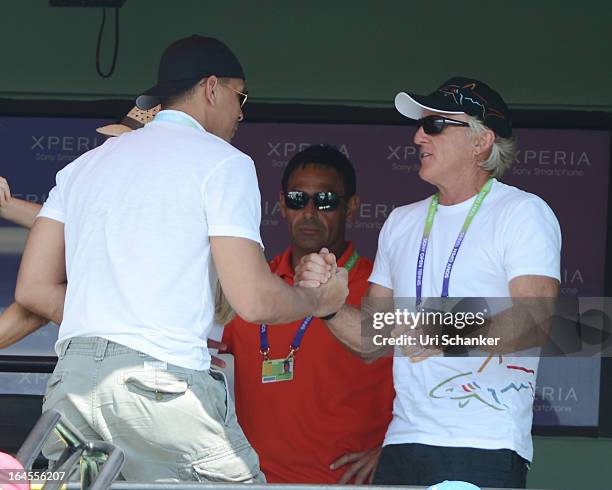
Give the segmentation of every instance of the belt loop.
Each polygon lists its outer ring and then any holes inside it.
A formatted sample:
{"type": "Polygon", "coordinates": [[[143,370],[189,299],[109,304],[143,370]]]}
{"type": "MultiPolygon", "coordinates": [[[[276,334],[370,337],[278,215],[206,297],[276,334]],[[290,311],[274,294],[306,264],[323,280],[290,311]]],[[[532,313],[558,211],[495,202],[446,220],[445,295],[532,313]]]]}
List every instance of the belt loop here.
{"type": "Polygon", "coordinates": [[[97,343],[95,355],[95,360],[97,361],[101,361],[104,357],[109,341],[106,339],[102,338],[98,338],[97,343]]]}
{"type": "Polygon", "coordinates": [[[63,360],[65,356],[72,339],[68,339],[61,343],[60,348],[59,356],[59,360],[63,360]]]}

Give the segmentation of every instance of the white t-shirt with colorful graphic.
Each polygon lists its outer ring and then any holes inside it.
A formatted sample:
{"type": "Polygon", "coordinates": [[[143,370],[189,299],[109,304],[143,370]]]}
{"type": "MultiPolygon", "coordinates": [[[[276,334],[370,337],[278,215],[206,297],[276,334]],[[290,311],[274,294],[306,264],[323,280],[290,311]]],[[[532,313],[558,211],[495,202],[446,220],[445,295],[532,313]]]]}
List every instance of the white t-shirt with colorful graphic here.
{"type": "MultiPolygon", "coordinates": [[[[396,393],[392,421],[388,429],[384,444],[419,443],[438,446],[496,449],[510,448],[527,460],[532,460],[533,450],[531,436],[532,414],[539,357],[513,356],[494,357],[485,363],[487,357],[433,357],[416,364],[397,354],[394,360],[394,382],[396,393]]],[[[534,195],[494,180],[491,190],[473,220],[456,257],[450,278],[449,297],[509,298],[509,281],[518,276],[537,275],[560,279],[561,234],[558,222],[553,212],[543,200],[534,195]]],[[[397,208],[391,213],[381,231],[378,250],[370,282],[392,289],[395,298],[415,298],[417,260],[429,203],[429,199],[397,208]]],[[[423,277],[423,297],[440,298],[444,271],[460,230],[476,197],[456,205],[438,207],[431,232],[426,254],[423,277]]]]}

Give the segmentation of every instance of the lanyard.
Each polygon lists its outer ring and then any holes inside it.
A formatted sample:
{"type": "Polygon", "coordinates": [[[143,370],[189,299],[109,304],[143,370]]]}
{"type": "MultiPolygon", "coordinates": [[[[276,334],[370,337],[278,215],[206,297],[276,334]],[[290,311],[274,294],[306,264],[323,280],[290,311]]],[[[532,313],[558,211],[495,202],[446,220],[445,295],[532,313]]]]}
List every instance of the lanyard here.
{"type": "MultiPolygon", "coordinates": [[[[480,190],[468,214],[457,238],[444,271],[442,294],[441,297],[446,298],[449,294],[449,285],[451,272],[458,252],[469,227],[474,217],[480,208],[485,198],[488,194],[493,184],[493,179],[489,179],[480,190]]],[[[429,239],[433,224],[435,215],[437,211],[439,203],[439,195],[437,194],[432,197],[429,207],[417,261],[416,278],[416,307],[420,306],[422,299],[422,288],[425,258],[429,239]]]]}
{"type": "Polygon", "coordinates": [[[202,128],[196,123],[188,117],[181,113],[173,112],[160,112],[155,116],[154,120],[157,121],[173,122],[201,130],[202,128]]]}
{"type": "MultiPolygon", "coordinates": [[[[303,319],[298,329],[290,346],[290,351],[287,358],[291,358],[300,347],[304,335],[313,318],[311,315],[303,319]]],[[[260,324],[260,353],[264,356],[264,360],[268,360],[268,356],[270,349],[268,335],[268,326],[265,324],[260,324]]],[[[354,267],[359,257],[359,255],[355,249],[343,267],[349,272],[354,267]]]]}

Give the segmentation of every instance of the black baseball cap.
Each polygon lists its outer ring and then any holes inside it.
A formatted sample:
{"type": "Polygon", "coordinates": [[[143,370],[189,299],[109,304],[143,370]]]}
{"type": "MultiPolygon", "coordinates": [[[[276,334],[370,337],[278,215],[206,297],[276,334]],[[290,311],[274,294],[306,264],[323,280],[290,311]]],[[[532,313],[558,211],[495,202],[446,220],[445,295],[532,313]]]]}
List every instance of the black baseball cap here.
{"type": "Polygon", "coordinates": [[[243,68],[234,53],[222,42],[214,38],[197,35],[193,35],[174,42],[163,53],[160,60],[157,85],[147,90],[136,99],[136,105],[139,109],[148,110],[159,104],[161,98],[178,94],[194,86],[200,79],[213,75],[221,77],[245,79],[243,68]]]}
{"type": "Polygon", "coordinates": [[[437,90],[429,95],[425,96],[402,92],[398,93],[395,98],[395,106],[400,113],[409,118],[417,120],[423,117],[424,111],[428,111],[452,114],[466,114],[477,118],[498,135],[504,138],[512,137],[512,124],[507,106],[500,95],[486,84],[477,80],[463,77],[453,77],[440,86],[437,90]]]}

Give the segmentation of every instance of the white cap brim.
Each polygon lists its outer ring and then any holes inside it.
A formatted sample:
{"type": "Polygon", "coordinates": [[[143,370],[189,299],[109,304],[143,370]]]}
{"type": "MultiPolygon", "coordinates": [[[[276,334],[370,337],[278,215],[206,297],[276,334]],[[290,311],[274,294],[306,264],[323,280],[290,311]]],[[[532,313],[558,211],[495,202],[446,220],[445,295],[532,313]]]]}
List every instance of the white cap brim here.
{"type": "Polygon", "coordinates": [[[434,112],[444,114],[465,114],[461,111],[447,111],[425,105],[418,102],[411,96],[404,92],[399,92],[395,98],[395,106],[398,111],[399,112],[406,117],[411,119],[418,120],[422,118],[425,111],[434,112]]]}

